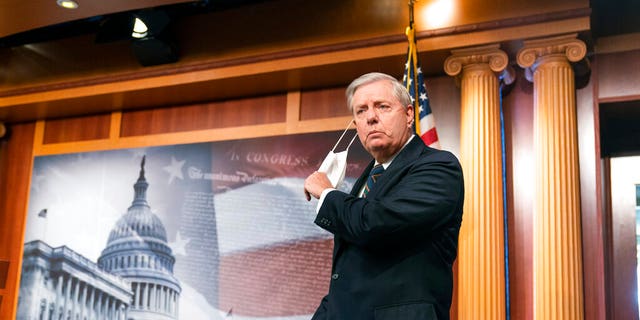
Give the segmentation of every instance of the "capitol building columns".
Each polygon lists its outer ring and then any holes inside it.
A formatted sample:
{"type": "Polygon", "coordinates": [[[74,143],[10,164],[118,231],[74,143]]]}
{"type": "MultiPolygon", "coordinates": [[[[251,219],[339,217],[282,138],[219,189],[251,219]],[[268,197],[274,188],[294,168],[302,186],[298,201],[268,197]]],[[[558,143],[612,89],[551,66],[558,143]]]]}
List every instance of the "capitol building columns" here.
{"type": "Polygon", "coordinates": [[[535,185],[533,238],[534,306],[534,319],[583,319],[583,281],[578,147],[575,82],[575,76],[570,62],[578,62],[586,56],[586,44],[574,35],[570,35],[525,41],[522,49],[518,52],[517,61],[520,66],[526,69],[529,80],[533,82],[534,90],[534,119],[535,185]]]}
{"type": "MultiPolygon", "coordinates": [[[[535,176],[532,235],[533,241],[531,252],[533,276],[532,286],[534,319],[584,319],[583,282],[580,196],[575,76],[571,63],[581,61],[586,56],[586,45],[574,34],[525,41],[515,56],[519,66],[523,68],[528,80],[533,82],[533,124],[535,176]]],[[[508,66],[508,56],[497,44],[453,50],[445,62],[444,69],[447,74],[455,77],[461,88],[461,129],[460,158],[465,177],[465,195],[464,216],[459,236],[457,286],[458,318],[505,319],[507,306],[505,251],[503,195],[500,119],[500,73],[513,74],[513,69],[508,66]]],[[[514,78],[506,75],[505,80],[514,78]]]]}
{"type": "Polygon", "coordinates": [[[458,77],[461,90],[461,130],[460,157],[465,179],[465,201],[462,225],[460,231],[458,251],[458,319],[505,319],[505,280],[502,173],[500,120],[500,95],[498,74],[507,68],[508,59],[507,54],[496,45],[483,46],[451,51],[452,55],[446,59],[444,68],[448,75],[458,77]]]}

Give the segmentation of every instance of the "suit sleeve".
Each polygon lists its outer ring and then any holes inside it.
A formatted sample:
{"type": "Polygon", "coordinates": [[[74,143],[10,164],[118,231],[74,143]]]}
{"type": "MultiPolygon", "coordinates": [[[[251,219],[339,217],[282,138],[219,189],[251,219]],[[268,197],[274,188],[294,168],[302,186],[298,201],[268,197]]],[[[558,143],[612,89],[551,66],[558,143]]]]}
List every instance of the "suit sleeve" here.
{"type": "Polygon", "coordinates": [[[411,238],[428,236],[432,231],[441,229],[444,225],[460,224],[464,191],[462,171],[456,158],[450,152],[437,152],[428,156],[420,158],[405,168],[392,172],[373,198],[360,198],[338,191],[328,193],[318,213],[315,223],[344,240],[359,246],[368,246],[398,242],[411,238]]]}
{"type": "Polygon", "coordinates": [[[327,315],[327,314],[328,299],[326,295],[322,300],[319,306],[315,312],[311,320],[326,320],[328,316],[327,315]]]}

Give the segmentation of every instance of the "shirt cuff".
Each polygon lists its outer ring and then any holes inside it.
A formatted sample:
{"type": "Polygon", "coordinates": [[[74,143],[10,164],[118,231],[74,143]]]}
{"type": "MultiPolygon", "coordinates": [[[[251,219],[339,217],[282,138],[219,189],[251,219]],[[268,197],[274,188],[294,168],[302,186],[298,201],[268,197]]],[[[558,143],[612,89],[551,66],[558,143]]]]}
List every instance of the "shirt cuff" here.
{"type": "Polygon", "coordinates": [[[332,191],[337,190],[337,189],[332,188],[328,188],[324,190],[323,190],[318,201],[318,203],[316,209],[316,214],[319,213],[320,209],[327,194],[332,191]]]}

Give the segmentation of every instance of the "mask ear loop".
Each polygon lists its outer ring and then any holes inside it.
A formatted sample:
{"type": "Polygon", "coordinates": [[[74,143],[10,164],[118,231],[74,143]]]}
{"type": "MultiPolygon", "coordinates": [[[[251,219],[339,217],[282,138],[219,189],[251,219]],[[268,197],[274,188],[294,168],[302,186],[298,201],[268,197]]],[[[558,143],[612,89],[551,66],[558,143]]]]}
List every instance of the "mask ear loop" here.
{"type": "MultiPolygon", "coordinates": [[[[335,150],[343,138],[344,136],[351,126],[351,125],[353,122],[353,120],[350,120],[347,127],[346,128],[334,146],[332,150],[332,152],[335,152],[335,150]]],[[[347,147],[347,149],[349,148],[351,144],[354,140],[357,135],[357,132],[356,134],[351,141],[347,147]]]]}
{"type": "Polygon", "coordinates": [[[357,132],[356,132],[348,145],[345,150],[348,150],[354,141],[357,136],[357,132]]]}

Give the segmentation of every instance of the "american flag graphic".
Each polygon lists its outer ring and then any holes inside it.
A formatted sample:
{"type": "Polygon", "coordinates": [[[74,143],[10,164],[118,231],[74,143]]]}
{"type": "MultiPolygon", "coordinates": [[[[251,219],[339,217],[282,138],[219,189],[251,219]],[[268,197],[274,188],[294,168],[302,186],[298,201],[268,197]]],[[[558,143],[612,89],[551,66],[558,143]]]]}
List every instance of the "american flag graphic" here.
{"type": "Polygon", "coordinates": [[[415,37],[415,30],[411,25],[406,31],[409,42],[409,46],[403,81],[412,98],[415,114],[415,128],[416,134],[420,136],[426,145],[435,148],[440,148],[438,137],[435,124],[435,120],[432,112],[423,75],[418,58],[415,37]]]}

